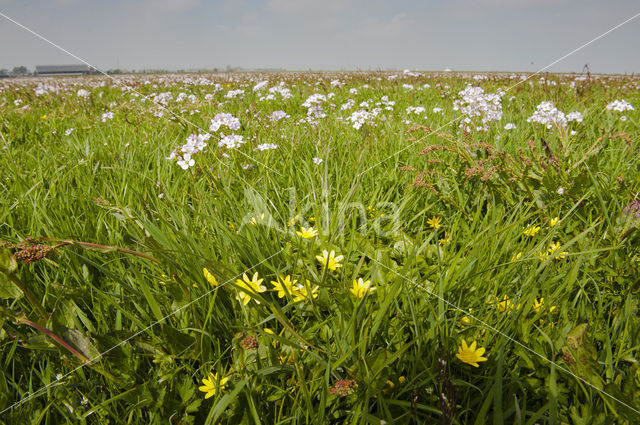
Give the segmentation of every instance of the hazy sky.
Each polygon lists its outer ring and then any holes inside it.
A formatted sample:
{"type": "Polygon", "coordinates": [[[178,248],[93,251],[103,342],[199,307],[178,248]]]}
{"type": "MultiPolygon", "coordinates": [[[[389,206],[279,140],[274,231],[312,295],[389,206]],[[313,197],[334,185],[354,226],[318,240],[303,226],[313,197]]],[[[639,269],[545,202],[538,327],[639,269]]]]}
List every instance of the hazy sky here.
{"type": "MultiPolygon", "coordinates": [[[[395,0],[215,0],[0,0],[0,11],[101,69],[120,68],[126,69],[161,68],[170,70],[235,66],[250,68],[283,68],[291,70],[352,70],[361,69],[472,70],[535,71],[640,12],[640,0],[395,0]]],[[[613,73],[640,73],[640,21],[639,17],[554,66],[551,70],[580,72],[587,62],[592,72],[613,73]]],[[[23,64],[31,69],[37,64],[69,64],[77,61],[0,16],[0,69],[23,64]]]]}

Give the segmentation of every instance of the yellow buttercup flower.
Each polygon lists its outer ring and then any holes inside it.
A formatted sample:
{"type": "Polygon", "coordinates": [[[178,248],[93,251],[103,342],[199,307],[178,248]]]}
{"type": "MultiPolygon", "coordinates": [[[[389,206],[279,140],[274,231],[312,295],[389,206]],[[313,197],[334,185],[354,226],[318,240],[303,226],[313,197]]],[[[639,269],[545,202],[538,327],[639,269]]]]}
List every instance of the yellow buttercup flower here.
{"type": "Polygon", "coordinates": [[[530,227],[524,230],[523,233],[525,235],[531,237],[535,236],[540,230],[541,229],[540,226],[530,226],[530,227]]]}
{"type": "Polygon", "coordinates": [[[364,281],[361,277],[356,281],[354,278],[353,282],[352,287],[349,291],[357,298],[363,298],[368,292],[372,292],[376,290],[376,288],[371,286],[371,280],[364,281]]]}
{"type": "Polygon", "coordinates": [[[294,298],[293,301],[296,302],[304,301],[306,302],[310,300],[311,298],[315,299],[319,296],[317,292],[319,288],[317,285],[312,288],[309,280],[306,280],[307,285],[298,284],[293,287],[292,294],[294,298]]]}
{"type": "MultiPolygon", "coordinates": [[[[258,278],[258,273],[256,272],[250,281],[246,274],[243,274],[243,279],[237,279],[236,284],[239,288],[240,292],[236,298],[244,304],[242,305],[247,305],[251,299],[251,294],[256,293],[260,293],[266,291],[266,287],[261,284],[263,280],[258,278]]],[[[257,303],[260,304],[259,300],[253,300],[257,303]]]]}
{"type": "Polygon", "coordinates": [[[229,377],[223,377],[219,379],[217,374],[208,373],[208,378],[203,378],[202,381],[203,385],[198,388],[198,390],[206,393],[204,397],[207,399],[219,393],[225,389],[229,380],[229,377]]]}
{"type": "Polygon", "coordinates": [[[478,363],[481,362],[487,361],[487,358],[481,356],[485,353],[485,348],[480,347],[476,348],[478,346],[475,340],[469,347],[464,339],[462,339],[461,344],[458,349],[458,354],[457,352],[456,357],[465,363],[475,367],[479,367],[478,363]]]}
{"type": "Polygon", "coordinates": [[[342,264],[339,263],[345,258],[341,255],[335,256],[334,249],[329,252],[327,250],[323,250],[321,255],[315,256],[319,263],[320,262],[323,267],[327,267],[329,270],[334,271],[338,268],[342,267],[342,264]]]}
{"type": "Polygon", "coordinates": [[[209,272],[207,268],[203,268],[203,273],[205,278],[212,287],[215,287],[219,285],[218,281],[217,280],[214,275],[209,272]]]}
{"type": "Polygon", "coordinates": [[[311,227],[307,228],[301,226],[301,230],[296,232],[297,235],[305,239],[311,239],[316,236],[317,236],[318,232],[315,228],[311,227]]]}
{"type": "Polygon", "coordinates": [[[278,281],[271,281],[271,283],[274,287],[274,290],[278,291],[278,297],[283,299],[286,294],[292,294],[292,286],[296,284],[298,280],[291,280],[291,276],[288,275],[285,277],[280,276],[278,281]]]}
{"type": "Polygon", "coordinates": [[[559,221],[559,217],[554,217],[549,220],[549,223],[550,227],[553,227],[557,225],[559,221]]]}
{"type": "Polygon", "coordinates": [[[562,259],[566,258],[566,257],[567,251],[557,252],[560,248],[561,246],[560,242],[556,242],[556,243],[552,242],[549,249],[548,250],[548,254],[549,256],[553,256],[555,255],[554,259],[562,259]]]}
{"type": "Polygon", "coordinates": [[[544,304],[544,298],[541,297],[539,301],[536,298],[533,303],[533,307],[534,311],[536,314],[539,313],[542,308],[544,304]]]}
{"type": "Polygon", "coordinates": [[[442,247],[450,242],[450,236],[448,232],[445,232],[445,234],[443,238],[439,239],[439,243],[442,247]]]}
{"type": "Polygon", "coordinates": [[[465,326],[470,324],[471,322],[471,318],[468,316],[464,316],[459,320],[459,324],[462,326],[465,326]]]}
{"type": "Polygon", "coordinates": [[[513,304],[509,298],[505,295],[501,301],[497,303],[496,308],[501,312],[509,311],[513,310],[513,304]]]}
{"type": "Polygon", "coordinates": [[[441,225],[442,219],[438,217],[434,216],[433,217],[427,220],[427,224],[431,227],[437,229],[441,227],[441,225]]]}

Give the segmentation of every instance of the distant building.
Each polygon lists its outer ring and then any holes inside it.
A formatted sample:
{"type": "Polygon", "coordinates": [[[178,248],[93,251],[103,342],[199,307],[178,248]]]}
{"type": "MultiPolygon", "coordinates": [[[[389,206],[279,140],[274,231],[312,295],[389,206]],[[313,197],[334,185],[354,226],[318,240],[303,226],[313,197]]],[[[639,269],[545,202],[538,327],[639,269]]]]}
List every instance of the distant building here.
{"type": "Polygon", "coordinates": [[[78,75],[91,74],[96,73],[94,69],[86,65],[41,65],[35,67],[35,75],[43,76],[62,75],[78,75]]]}

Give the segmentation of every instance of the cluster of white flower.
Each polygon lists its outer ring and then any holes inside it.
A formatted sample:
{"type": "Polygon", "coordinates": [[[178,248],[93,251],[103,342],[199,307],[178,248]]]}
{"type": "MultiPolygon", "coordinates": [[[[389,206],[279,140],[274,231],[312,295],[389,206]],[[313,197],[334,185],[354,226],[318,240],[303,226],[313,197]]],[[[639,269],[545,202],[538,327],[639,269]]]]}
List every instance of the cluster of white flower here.
{"type": "Polygon", "coordinates": [[[634,110],[634,108],[630,103],[623,99],[624,100],[616,100],[610,103],[606,106],[606,109],[612,111],[610,110],[621,112],[623,112],[627,110],[634,110]]]}
{"type": "Polygon", "coordinates": [[[263,143],[265,144],[260,144],[253,150],[260,151],[271,150],[279,148],[278,147],[278,145],[271,143],[263,143]]]}
{"type": "Polygon", "coordinates": [[[358,110],[352,113],[347,119],[352,122],[352,127],[357,130],[361,128],[364,124],[372,120],[376,117],[380,110],[381,109],[377,108],[371,111],[363,110],[358,110]]]}
{"type": "Polygon", "coordinates": [[[342,105],[341,105],[340,109],[343,110],[351,109],[355,104],[355,103],[354,99],[349,99],[342,105]]]}
{"type": "Polygon", "coordinates": [[[253,88],[253,92],[260,91],[265,88],[268,84],[269,83],[267,79],[256,84],[253,88]]]}
{"type": "Polygon", "coordinates": [[[175,100],[177,101],[175,102],[181,102],[185,100],[186,99],[191,103],[195,103],[197,100],[196,96],[193,94],[191,94],[187,95],[186,93],[182,92],[180,93],[179,93],[175,100]]]}
{"type": "Polygon", "coordinates": [[[64,136],[69,136],[74,130],[74,128],[70,128],[66,129],[64,133],[66,135],[64,136]]]}
{"type": "Polygon", "coordinates": [[[570,122],[575,121],[579,123],[583,121],[583,117],[581,113],[582,112],[574,111],[567,114],[566,115],[567,122],[570,122]]]}
{"type": "Polygon", "coordinates": [[[420,106],[416,107],[412,106],[410,106],[406,108],[406,113],[409,114],[420,114],[426,112],[426,110],[424,107],[420,106]]]}
{"type": "Polygon", "coordinates": [[[269,91],[270,95],[268,96],[274,96],[278,94],[285,100],[290,98],[293,97],[293,96],[290,89],[286,87],[284,82],[282,82],[278,85],[270,88],[269,91]]]}
{"type": "Polygon", "coordinates": [[[271,113],[268,117],[269,121],[276,122],[286,118],[287,118],[291,117],[288,114],[281,110],[276,110],[271,113]]]}
{"type": "Polygon", "coordinates": [[[89,91],[88,91],[84,89],[79,89],[77,92],[77,96],[82,98],[86,98],[87,97],[90,95],[89,91]]]}
{"type": "Polygon", "coordinates": [[[302,105],[308,109],[307,114],[307,120],[315,120],[313,119],[323,118],[327,116],[324,112],[321,103],[327,101],[326,95],[316,93],[309,96],[302,105]]]}
{"type": "Polygon", "coordinates": [[[413,85],[404,83],[402,86],[405,90],[409,90],[410,91],[414,89],[414,86],[413,85]]]}
{"type": "Polygon", "coordinates": [[[176,160],[178,165],[184,170],[196,164],[192,156],[193,155],[202,151],[207,145],[206,141],[212,136],[208,133],[204,134],[190,135],[186,140],[185,144],[175,149],[167,159],[172,160],[176,160]]]}
{"type": "Polygon", "coordinates": [[[485,93],[482,88],[469,85],[466,88],[458,93],[461,99],[455,100],[453,104],[453,109],[460,111],[465,117],[460,124],[460,128],[464,127],[466,131],[470,131],[470,125],[475,118],[479,117],[482,125],[476,128],[479,130],[489,131],[488,123],[492,121],[499,121],[502,117],[502,97],[504,93],[501,89],[496,93],[485,93]]]}
{"type": "Polygon", "coordinates": [[[235,90],[231,90],[226,93],[225,98],[230,99],[236,98],[236,97],[244,95],[244,90],[243,89],[239,89],[235,90]]]}
{"type": "Polygon", "coordinates": [[[507,123],[504,127],[505,130],[509,130],[516,129],[516,125],[513,123],[507,123]]]}
{"type": "Polygon", "coordinates": [[[355,88],[350,88],[349,91],[349,93],[353,95],[357,95],[358,94],[358,90],[355,88]]]}
{"type": "Polygon", "coordinates": [[[330,82],[331,87],[339,87],[345,84],[338,79],[335,79],[330,82]]]}
{"type": "Polygon", "coordinates": [[[376,102],[376,106],[383,106],[385,110],[387,110],[392,111],[395,104],[395,101],[390,101],[387,95],[383,96],[382,95],[380,102],[376,102]]]}
{"type": "Polygon", "coordinates": [[[112,112],[106,112],[101,115],[101,120],[103,123],[107,121],[108,120],[112,120],[114,116],[114,113],[112,112]]]}
{"type": "Polygon", "coordinates": [[[527,118],[527,122],[533,122],[543,124],[550,130],[555,125],[561,127],[566,127],[567,123],[567,119],[564,113],[556,108],[552,102],[544,101],[538,105],[536,110],[531,117],[527,118]]]}
{"type": "Polygon", "coordinates": [[[239,119],[235,117],[229,113],[219,113],[211,120],[211,124],[209,130],[215,132],[219,130],[221,126],[225,126],[232,130],[239,130],[241,125],[239,119]]]}
{"type": "Polygon", "coordinates": [[[225,147],[228,149],[236,149],[246,142],[245,141],[242,135],[238,135],[234,134],[227,135],[221,134],[221,138],[218,143],[218,147],[225,147]]]}
{"type": "Polygon", "coordinates": [[[173,94],[170,92],[164,92],[153,96],[153,103],[162,105],[163,106],[167,106],[169,102],[169,101],[173,99],[173,94]]]}
{"type": "Polygon", "coordinates": [[[323,161],[323,159],[322,158],[314,157],[313,156],[312,160],[315,165],[320,165],[323,161]]]}

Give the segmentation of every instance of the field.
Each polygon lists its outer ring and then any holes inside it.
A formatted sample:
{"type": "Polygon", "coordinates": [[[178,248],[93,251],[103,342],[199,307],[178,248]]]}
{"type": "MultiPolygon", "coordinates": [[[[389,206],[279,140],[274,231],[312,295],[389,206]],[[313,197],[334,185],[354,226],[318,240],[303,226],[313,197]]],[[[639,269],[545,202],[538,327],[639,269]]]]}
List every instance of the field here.
{"type": "Polygon", "coordinates": [[[189,74],[0,79],[0,423],[9,424],[233,424],[246,423],[453,424],[628,424],[640,422],[640,130],[640,78],[618,76],[425,73],[408,72],[189,74]]]}

